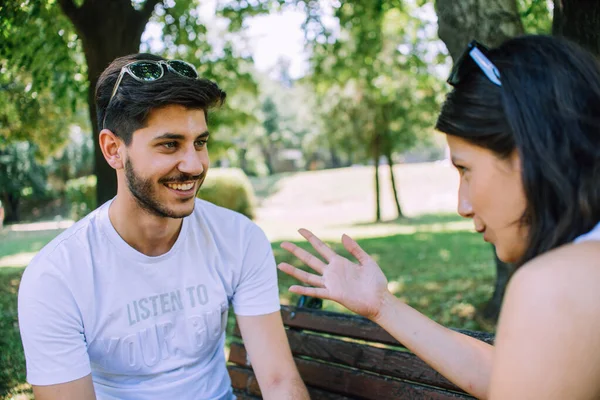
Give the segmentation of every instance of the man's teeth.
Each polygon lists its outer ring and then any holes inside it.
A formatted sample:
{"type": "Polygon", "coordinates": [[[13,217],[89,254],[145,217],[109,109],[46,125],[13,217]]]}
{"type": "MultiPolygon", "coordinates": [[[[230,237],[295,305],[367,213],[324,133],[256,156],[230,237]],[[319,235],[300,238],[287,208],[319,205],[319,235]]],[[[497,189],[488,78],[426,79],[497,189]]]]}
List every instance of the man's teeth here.
{"type": "Polygon", "coordinates": [[[176,190],[185,191],[192,189],[194,185],[194,183],[190,183],[186,184],[167,184],[168,187],[176,190]]]}

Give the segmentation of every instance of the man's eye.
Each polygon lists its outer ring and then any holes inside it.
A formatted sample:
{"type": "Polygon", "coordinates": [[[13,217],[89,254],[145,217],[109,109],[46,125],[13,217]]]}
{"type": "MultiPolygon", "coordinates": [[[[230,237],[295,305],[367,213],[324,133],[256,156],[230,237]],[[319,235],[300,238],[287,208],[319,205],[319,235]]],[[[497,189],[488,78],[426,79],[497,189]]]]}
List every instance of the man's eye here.
{"type": "Polygon", "coordinates": [[[197,141],[196,142],[196,146],[199,147],[203,147],[207,144],[208,140],[199,140],[197,141]]]}
{"type": "Polygon", "coordinates": [[[177,144],[176,142],[167,142],[162,144],[165,148],[169,149],[173,149],[174,148],[178,145],[177,144]]]}

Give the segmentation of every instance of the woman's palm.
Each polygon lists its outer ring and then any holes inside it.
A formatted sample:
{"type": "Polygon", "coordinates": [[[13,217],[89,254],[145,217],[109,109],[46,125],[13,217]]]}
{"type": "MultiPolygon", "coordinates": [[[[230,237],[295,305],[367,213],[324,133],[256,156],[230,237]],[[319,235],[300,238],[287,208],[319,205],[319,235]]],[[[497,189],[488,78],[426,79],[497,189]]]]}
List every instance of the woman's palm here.
{"type": "Polygon", "coordinates": [[[291,243],[285,243],[281,246],[289,251],[320,275],[308,273],[285,263],[280,263],[279,268],[290,275],[314,287],[298,286],[291,286],[290,291],[300,294],[332,300],[337,302],[356,313],[372,319],[379,311],[384,294],[387,289],[387,280],[379,267],[370,256],[359,247],[357,243],[345,235],[342,239],[343,246],[358,260],[358,264],[338,255],[309,231],[301,230],[300,232],[311,244],[328,262],[327,264],[301,248],[291,243]]]}

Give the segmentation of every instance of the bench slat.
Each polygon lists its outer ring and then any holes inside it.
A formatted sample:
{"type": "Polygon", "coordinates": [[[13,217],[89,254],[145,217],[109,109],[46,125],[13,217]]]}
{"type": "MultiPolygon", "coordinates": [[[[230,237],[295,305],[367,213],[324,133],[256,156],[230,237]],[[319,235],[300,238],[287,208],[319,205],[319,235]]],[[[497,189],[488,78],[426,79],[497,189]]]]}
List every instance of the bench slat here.
{"type": "MultiPolygon", "coordinates": [[[[230,366],[229,369],[230,376],[232,380],[232,387],[235,389],[234,392],[238,397],[239,400],[246,399],[260,399],[261,393],[255,376],[252,370],[241,367],[234,366],[230,366]]],[[[351,398],[338,394],[325,391],[309,386],[306,387],[310,395],[311,400],[352,400],[351,398]]]]}
{"type": "MultiPolygon", "coordinates": [[[[382,328],[368,319],[357,315],[302,308],[298,308],[290,306],[282,306],[281,311],[284,325],[294,328],[310,330],[318,332],[334,334],[351,338],[387,344],[392,345],[401,346],[401,344],[382,328]]],[[[489,344],[493,344],[494,335],[484,332],[455,329],[453,330],[460,332],[489,344]]]]}
{"type": "MultiPolygon", "coordinates": [[[[438,373],[409,351],[398,349],[385,349],[377,347],[377,343],[401,347],[403,346],[384,330],[373,322],[361,316],[289,306],[281,306],[281,313],[295,361],[302,377],[313,399],[321,400],[362,399],[429,399],[434,400],[457,399],[473,399],[438,373]],[[362,340],[371,343],[364,344],[350,341],[346,338],[362,340]],[[334,335],[339,337],[327,337],[320,334],[334,335]]],[[[243,344],[231,343],[229,361],[238,365],[228,366],[232,380],[232,387],[247,394],[243,399],[260,399],[260,389],[249,364],[246,359],[247,355],[243,344]]],[[[484,332],[455,330],[493,345],[494,335],[484,332]]],[[[242,337],[236,323],[233,336],[242,337]]]]}
{"type": "Polygon", "coordinates": [[[386,349],[310,334],[290,330],[287,335],[294,355],[305,356],[331,362],[350,366],[355,368],[438,387],[461,392],[464,392],[445,378],[412,353],[386,349]]]}
{"type": "MultiPolygon", "coordinates": [[[[291,306],[281,306],[281,313],[284,325],[292,328],[330,334],[368,341],[397,346],[403,346],[399,342],[383,329],[379,326],[368,319],[358,315],[352,314],[345,314],[334,312],[302,308],[298,308],[291,306]]],[[[456,331],[490,344],[494,344],[494,335],[490,333],[485,332],[456,329],[452,329],[456,331]]],[[[236,324],[232,335],[236,337],[242,337],[237,324],[236,324]]]]}
{"type": "Polygon", "coordinates": [[[229,366],[228,369],[233,389],[237,390],[242,391],[250,395],[255,395],[260,396],[260,389],[257,381],[254,376],[252,370],[243,367],[233,366],[229,366]]]}
{"type": "MultiPolygon", "coordinates": [[[[296,364],[304,382],[308,385],[354,398],[373,399],[396,399],[400,398],[408,400],[418,399],[429,400],[466,399],[472,399],[472,397],[465,394],[440,391],[434,388],[414,383],[394,379],[383,376],[361,372],[357,370],[311,360],[295,358],[296,364]]],[[[246,352],[242,344],[232,343],[229,358],[230,362],[246,366],[246,352]]],[[[241,389],[246,386],[251,389],[250,394],[260,394],[256,380],[244,381],[239,385],[240,378],[236,376],[232,380],[233,387],[241,389]]],[[[230,367],[230,371],[234,370],[239,376],[241,367],[230,367]]]]}
{"type": "Polygon", "coordinates": [[[237,400],[261,400],[261,398],[260,397],[252,396],[242,391],[236,390],[233,391],[233,392],[236,397],[237,400]]]}

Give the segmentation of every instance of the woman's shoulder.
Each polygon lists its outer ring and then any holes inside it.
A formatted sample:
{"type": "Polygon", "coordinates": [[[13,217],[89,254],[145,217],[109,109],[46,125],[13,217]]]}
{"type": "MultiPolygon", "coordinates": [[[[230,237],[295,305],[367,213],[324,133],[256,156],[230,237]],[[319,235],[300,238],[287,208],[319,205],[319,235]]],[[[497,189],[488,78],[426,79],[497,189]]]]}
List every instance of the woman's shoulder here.
{"type": "Polygon", "coordinates": [[[496,395],[510,391],[533,394],[535,398],[553,399],[564,398],[595,398],[600,389],[600,382],[597,378],[600,368],[600,241],[589,241],[576,244],[569,244],[544,254],[521,267],[512,277],[506,291],[496,336],[496,344],[492,390],[496,395]]]}
{"type": "MultiPolygon", "coordinates": [[[[580,277],[590,276],[589,274],[600,276],[600,240],[589,240],[576,243],[567,244],[545,253],[535,258],[521,267],[515,277],[533,275],[531,278],[552,280],[559,279],[565,276],[580,277]]],[[[589,282],[600,285],[600,280],[589,282]]]]}
{"type": "Polygon", "coordinates": [[[507,314],[528,314],[527,310],[535,312],[530,323],[536,323],[536,316],[541,316],[547,311],[547,323],[589,323],[589,320],[578,320],[576,316],[587,315],[600,323],[600,263],[600,241],[588,241],[580,243],[565,245],[537,257],[519,268],[511,279],[507,288],[505,302],[507,314]]]}

